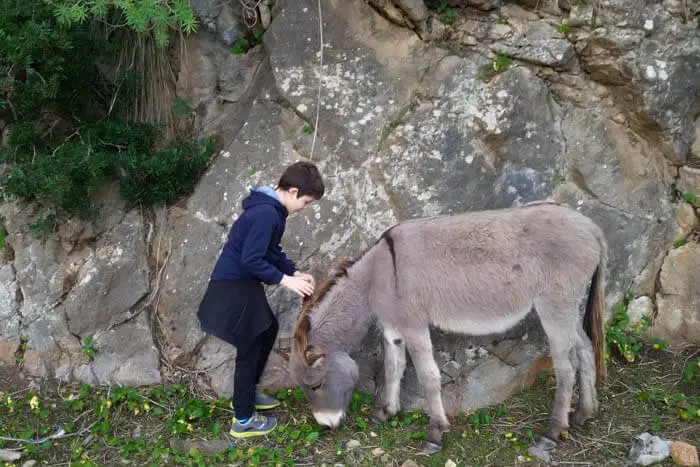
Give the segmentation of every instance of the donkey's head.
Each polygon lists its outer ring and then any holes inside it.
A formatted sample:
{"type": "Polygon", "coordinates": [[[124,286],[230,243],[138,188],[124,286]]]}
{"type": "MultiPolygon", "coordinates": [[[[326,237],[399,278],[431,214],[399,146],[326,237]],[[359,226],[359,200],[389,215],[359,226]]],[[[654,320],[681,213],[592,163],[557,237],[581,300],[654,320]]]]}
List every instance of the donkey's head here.
{"type": "Polygon", "coordinates": [[[292,377],[301,388],[311,405],[313,414],[317,422],[321,425],[333,428],[339,426],[344,417],[359,376],[358,364],[344,351],[334,351],[327,354],[317,347],[309,346],[302,353],[294,345],[290,361],[290,369],[292,377]]]}
{"type": "MultiPolygon", "coordinates": [[[[291,375],[294,380],[301,388],[311,405],[313,415],[319,424],[332,428],[339,426],[344,416],[352,395],[353,390],[359,378],[359,370],[357,365],[347,352],[340,350],[331,351],[309,343],[309,336],[311,329],[311,322],[309,314],[319,303],[321,298],[335,282],[335,278],[320,288],[316,295],[305,300],[301,314],[295,326],[294,342],[291,353],[289,366],[291,375]]],[[[336,271],[336,278],[344,275],[350,263],[343,263],[340,271],[336,271]]],[[[316,312],[324,313],[324,309],[316,312]]]]}

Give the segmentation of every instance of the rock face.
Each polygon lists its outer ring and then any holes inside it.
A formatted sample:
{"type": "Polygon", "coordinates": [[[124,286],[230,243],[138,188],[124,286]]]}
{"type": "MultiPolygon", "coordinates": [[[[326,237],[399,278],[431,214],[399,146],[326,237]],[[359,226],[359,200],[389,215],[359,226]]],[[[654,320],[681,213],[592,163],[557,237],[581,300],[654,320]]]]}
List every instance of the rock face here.
{"type": "MultiPolygon", "coordinates": [[[[316,1],[298,0],[265,7],[258,13],[265,31],[261,43],[244,54],[232,54],[229,45],[246,30],[243,12],[217,2],[192,2],[204,28],[186,39],[185,58],[179,69],[177,93],[195,108],[193,119],[201,134],[218,133],[224,146],[190,197],[166,209],[129,210],[111,186],[101,192],[102,215],[92,223],[69,218],[48,238],[33,238],[27,225],[43,214],[37,207],[9,201],[0,207],[8,248],[0,261],[0,359],[13,363],[19,355],[28,374],[108,384],[142,385],[156,382],[173,366],[190,369],[219,394],[231,394],[236,349],[200,332],[196,312],[215,261],[249,187],[275,183],[286,165],[302,158],[316,161],[327,182],[326,197],[289,220],[283,246],[291,258],[322,280],[335,257],[355,256],[373,244],[383,230],[400,220],[473,210],[503,208],[546,198],[570,204],[598,222],[608,238],[607,295],[609,306],[634,290],[637,317],[656,312],[653,333],[671,341],[700,342],[700,252],[697,241],[698,218],[692,195],[700,196],[700,120],[697,116],[700,91],[700,40],[694,23],[663,1],[605,0],[599,9],[574,2],[469,0],[448,2],[449,11],[431,12],[421,0],[324,1],[322,68],[316,1]],[[94,360],[87,355],[84,338],[92,338],[94,360]],[[686,244],[671,248],[681,238],[686,244]]],[[[497,403],[528,384],[550,364],[540,324],[533,317],[504,335],[475,338],[433,332],[435,354],[443,376],[445,406],[450,413],[497,403]]],[[[300,305],[298,298],[276,286],[267,289],[280,323],[280,338],[263,380],[273,387],[291,386],[284,360],[300,305]]],[[[381,382],[382,348],[374,328],[356,353],[363,391],[374,391],[381,382]]],[[[401,394],[404,408],[420,408],[425,400],[410,364],[401,394]]]]}
{"type": "Polygon", "coordinates": [[[700,344],[700,243],[691,243],[672,250],[666,258],[661,269],[659,293],[657,295],[658,315],[656,319],[654,328],[658,336],[669,341],[684,342],[700,344]]]}

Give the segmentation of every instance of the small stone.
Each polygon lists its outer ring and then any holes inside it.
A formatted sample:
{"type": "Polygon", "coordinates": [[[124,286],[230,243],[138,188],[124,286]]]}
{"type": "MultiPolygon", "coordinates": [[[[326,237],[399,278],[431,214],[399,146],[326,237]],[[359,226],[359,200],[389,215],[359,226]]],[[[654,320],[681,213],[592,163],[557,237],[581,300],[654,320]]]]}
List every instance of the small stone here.
{"type": "Polygon", "coordinates": [[[694,446],[684,442],[672,442],[670,449],[670,455],[675,463],[681,466],[696,466],[700,465],[697,448],[694,446]]]}
{"type": "Polygon", "coordinates": [[[448,459],[445,464],[445,467],[456,467],[456,463],[450,459],[448,459]]]}
{"type": "Polygon", "coordinates": [[[574,4],[571,8],[569,15],[568,24],[572,27],[579,27],[583,26],[587,24],[592,20],[593,14],[593,8],[585,2],[580,4],[574,4]]]}
{"type": "Polygon", "coordinates": [[[632,447],[630,451],[630,459],[632,463],[645,466],[653,464],[664,460],[670,455],[670,442],[645,432],[633,439],[632,443],[632,447]]]}
{"type": "Polygon", "coordinates": [[[18,460],[22,457],[22,455],[21,451],[8,450],[4,449],[0,449],[0,460],[7,462],[12,462],[18,460]]]}
{"type": "Polygon", "coordinates": [[[21,467],[32,467],[37,464],[37,461],[33,460],[29,460],[25,462],[24,462],[21,467]]]}
{"type": "Polygon", "coordinates": [[[547,463],[551,462],[551,457],[550,452],[552,452],[556,446],[556,443],[544,437],[542,437],[539,442],[535,445],[528,448],[528,453],[532,456],[541,460],[547,463]]]}
{"type": "Polygon", "coordinates": [[[654,21],[650,19],[647,19],[644,24],[644,29],[648,31],[652,31],[654,28],[654,21]]]}
{"type": "Polygon", "coordinates": [[[688,203],[684,201],[681,201],[676,208],[676,215],[678,220],[680,231],[677,236],[685,236],[698,226],[698,219],[692,206],[688,203]]]}
{"type": "Polygon", "coordinates": [[[418,467],[418,465],[417,463],[410,459],[408,459],[403,464],[402,463],[400,467],[418,467]]]}
{"type": "Polygon", "coordinates": [[[146,439],[146,438],[143,427],[139,424],[133,431],[131,437],[135,440],[141,440],[146,439]]]}
{"type": "MultiPolygon", "coordinates": [[[[686,167],[680,167],[679,172],[678,189],[683,193],[692,193],[700,197],[700,168],[686,167]]],[[[700,135],[700,130],[697,134],[700,135]]]]}
{"type": "Polygon", "coordinates": [[[371,452],[374,457],[378,457],[384,454],[386,452],[382,449],[380,448],[376,448],[371,451],[371,452]]]}
{"type": "Polygon", "coordinates": [[[229,448],[229,443],[225,439],[199,440],[186,439],[170,438],[169,443],[171,448],[183,453],[189,452],[193,449],[195,449],[203,455],[210,456],[218,453],[224,451],[229,448]]]}
{"type": "Polygon", "coordinates": [[[612,120],[618,123],[622,124],[626,122],[626,118],[623,113],[618,113],[612,117],[612,120]]]}
{"type": "Polygon", "coordinates": [[[640,324],[644,316],[651,316],[653,312],[653,306],[651,298],[647,296],[640,296],[631,301],[628,306],[627,312],[629,319],[629,326],[636,326],[640,324]]]}
{"type": "Polygon", "coordinates": [[[360,446],[362,444],[357,440],[352,439],[348,441],[345,446],[347,450],[351,450],[360,446]]]}

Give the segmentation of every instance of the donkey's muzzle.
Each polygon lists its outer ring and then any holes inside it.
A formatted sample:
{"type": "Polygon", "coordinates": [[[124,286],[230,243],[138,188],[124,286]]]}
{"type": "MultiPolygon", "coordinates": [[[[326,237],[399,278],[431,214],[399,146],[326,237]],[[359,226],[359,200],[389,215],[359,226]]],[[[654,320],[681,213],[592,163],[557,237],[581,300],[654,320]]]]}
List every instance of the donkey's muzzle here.
{"type": "Polygon", "coordinates": [[[341,423],[344,417],[344,412],[339,410],[338,411],[324,410],[322,411],[313,411],[312,413],[318,424],[332,429],[337,428],[341,423]]]}

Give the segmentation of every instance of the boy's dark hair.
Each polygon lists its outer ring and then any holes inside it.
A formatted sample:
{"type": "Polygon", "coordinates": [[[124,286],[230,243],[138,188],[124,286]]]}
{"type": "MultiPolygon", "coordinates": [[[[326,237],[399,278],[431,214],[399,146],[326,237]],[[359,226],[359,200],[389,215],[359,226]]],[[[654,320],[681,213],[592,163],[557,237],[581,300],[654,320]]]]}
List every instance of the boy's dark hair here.
{"type": "Polygon", "coordinates": [[[325,189],[322,178],[316,166],[309,162],[296,162],[288,167],[282,175],[278,183],[278,187],[284,190],[295,188],[299,189],[297,197],[309,195],[318,200],[323,196],[325,189]]]}

